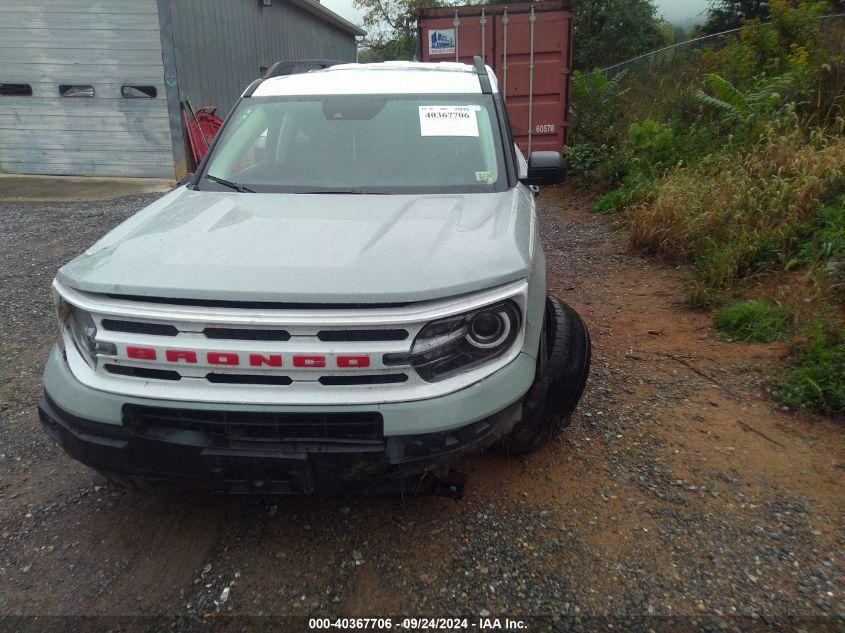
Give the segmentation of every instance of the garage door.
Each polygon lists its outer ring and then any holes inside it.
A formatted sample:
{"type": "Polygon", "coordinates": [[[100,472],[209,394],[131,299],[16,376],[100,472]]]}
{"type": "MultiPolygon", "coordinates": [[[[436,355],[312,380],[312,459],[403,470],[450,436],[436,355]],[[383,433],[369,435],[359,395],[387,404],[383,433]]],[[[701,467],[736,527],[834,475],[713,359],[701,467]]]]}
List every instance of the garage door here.
{"type": "Polygon", "coordinates": [[[161,46],[156,0],[38,0],[22,3],[0,0],[0,172],[34,174],[174,177],[174,166],[163,74],[161,46]]]}

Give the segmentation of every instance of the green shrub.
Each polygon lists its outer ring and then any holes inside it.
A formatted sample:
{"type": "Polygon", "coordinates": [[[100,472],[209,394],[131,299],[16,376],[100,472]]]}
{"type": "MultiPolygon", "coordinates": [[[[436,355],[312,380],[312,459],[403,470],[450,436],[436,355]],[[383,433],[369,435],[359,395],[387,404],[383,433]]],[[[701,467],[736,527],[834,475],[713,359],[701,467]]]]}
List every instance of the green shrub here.
{"type": "Polygon", "coordinates": [[[777,393],[781,401],[795,409],[808,409],[830,414],[838,414],[845,413],[845,328],[834,322],[822,320],[817,322],[806,342],[798,346],[788,367],[784,378],[777,386],[777,393]]]}
{"type": "Polygon", "coordinates": [[[742,131],[750,131],[762,124],[770,127],[780,127],[789,123],[794,113],[795,108],[794,104],[784,103],[783,92],[789,89],[795,82],[795,78],[790,74],[781,75],[772,79],[765,79],[745,94],[730,82],[717,74],[709,74],[705,80],[712,95],[702,90],[697,95],[698,100],[705,105],[713,108],[721,114],[721,123],[734,124],[742,131]]]}
{"type": "MultiPolygon", "coordinates": [[[[574,71],[571,82],[572,100],[570,111],[572,133],[569,146],[564,150],[569,162],[569,167],[572,172],[590,178],[594,177],[594,172],[601,170],[611,161],[617,145],[624,136],[625,127],[623,123],[626,112],[622,99],[628,91],[620,87],[625,75],[624,71],[609,79],[601,68],[586,72],[574,71]]],[[[601,179],[607,178],[602,172],[601,179]]]]}
{"type": "Polygon", "coordinates": [[[676,139],[672,129],[651,119],[646,119],[642,124],[634,123],[630,125],[628,133],[628,149],[632,154],[631,162],[637,172],[651,176],[656,175],[675,164],[678,159],[677,154],[676,139]]]}
{"type": "Polygon", "coordinates": [[[598,213],[613,213],[623,210],[630,202],[631,193],[625,187],[619,187],[597,198],[593,205],[592,210],[598,213]]]}
{"type": "Polygon", "coordinates": [[[808,221],[797,227],[794,239],[796,243],[796,262],[807,265],[816,262],[838,261],[845,258],[845,196],[841,196],[831,203],[818,207],[808,221]]]}
{"type": "Polygon", "coordinates": [[[598,147],[588,144],[583,145],[571,145],[564,148],[564,153],[567,159],[567,168],[570,173],[579,174],[588,177],[598,168],[607,161],[611,154],[609,148],[605,145],[598,147]]]}
{"type": "Polygon", "coordinates": [[[603,70],[597,68],[589,72],[574,71],[571,79],[572,101],[570,114],[573,133],[572,143],[576,145],[586,145],[597,147],[614,145],[622,135],[622,130],[619,126],[625,115],[625,109],[622,100],[628,90],[621,87],[625,76],[624,71],[609,79],[603,70]]]}
{"type": "Polygon", "coordinates": [[[721,310],[715,315],[714,322],[717,328],[734,339],[749,342],[762,342],[767,343],[784,338],[790,333],[790,315],[788,310],[765,299],[759,299],[739,302],[721,310]]]}
{"type": "MultiPolygon", "coordinates": [[[[789,72],[811,74],[827,60],[827,51],[823,41],[822,24],[818,18],[830,11],[829,3],[810,0],[771,0],[767,19],[750,21],[735,38],[719,51],[707,55],[706,63],[711,68],[719,68],[728,80],[738,85],[741,89],[749,87],[762,76],[774,77],[789,72]]],[[[805,87],[813,81],[813,76],[806,76],[805,87]]]]}

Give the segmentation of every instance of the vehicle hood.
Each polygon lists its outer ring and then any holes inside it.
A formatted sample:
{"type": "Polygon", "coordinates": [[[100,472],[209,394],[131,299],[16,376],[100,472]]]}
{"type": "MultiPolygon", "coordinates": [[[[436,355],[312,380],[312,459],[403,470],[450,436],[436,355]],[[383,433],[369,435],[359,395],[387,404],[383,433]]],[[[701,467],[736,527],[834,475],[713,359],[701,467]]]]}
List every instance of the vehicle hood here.
{"type": "Polygon", "coordinates": [[[136,214],[59,271],[58,281],[80,290],[101,293],[183,299],[312,303],[390,303],[429,300],[484,289],[526,277],[530,270],[535,226],[518,190],[490,194],[430,195],[247,194],[188,190],[182,186],[136,214]]]}

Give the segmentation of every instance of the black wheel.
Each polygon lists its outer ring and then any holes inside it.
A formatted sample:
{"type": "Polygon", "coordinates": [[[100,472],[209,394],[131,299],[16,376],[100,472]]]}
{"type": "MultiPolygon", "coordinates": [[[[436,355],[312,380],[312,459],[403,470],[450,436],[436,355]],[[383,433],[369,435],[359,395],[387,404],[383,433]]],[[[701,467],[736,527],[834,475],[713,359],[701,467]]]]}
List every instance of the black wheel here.
{"type": "Polygon", "coordinates": [[[554,324],[550,329],[555,335],[549,339],[547,370],[548,389],[547,402],[549,412],[560,420],[566,427],[582,396],[589,374],[591,359],[591,342],[588,328],[578,313],[567,304],[554,297],[547,298],[547,318],[553,318],[554,324]]]}
{"type": "Polygon", "coordinates": [[[501,444],[504,450],[512,454],[527,454],[540,449],[551,441],[567,426],[583,392],[589,372],[591,349],[589,333],[582,319],[570,306],[550,296],[547,300],[546,318],[541,336],[539,357],[537,363],[537,375],[533,384],[523,401],[523,417],[501,444]]]}

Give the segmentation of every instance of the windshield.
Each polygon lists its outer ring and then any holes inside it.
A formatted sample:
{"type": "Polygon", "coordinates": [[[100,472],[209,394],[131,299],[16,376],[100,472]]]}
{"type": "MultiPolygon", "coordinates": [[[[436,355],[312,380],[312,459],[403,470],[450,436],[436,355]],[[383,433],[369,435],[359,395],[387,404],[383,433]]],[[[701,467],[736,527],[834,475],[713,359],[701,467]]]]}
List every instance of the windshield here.
{"type": "Polygon", "coordinates": [[[261,97],[242,100],[216,145],[201,183],[201,189],[252,192],[331,193],[443,193],[504,191],[506,182],[498,125],[491,96],[476,95],[334,95],[299,97],[261,97]]]}

